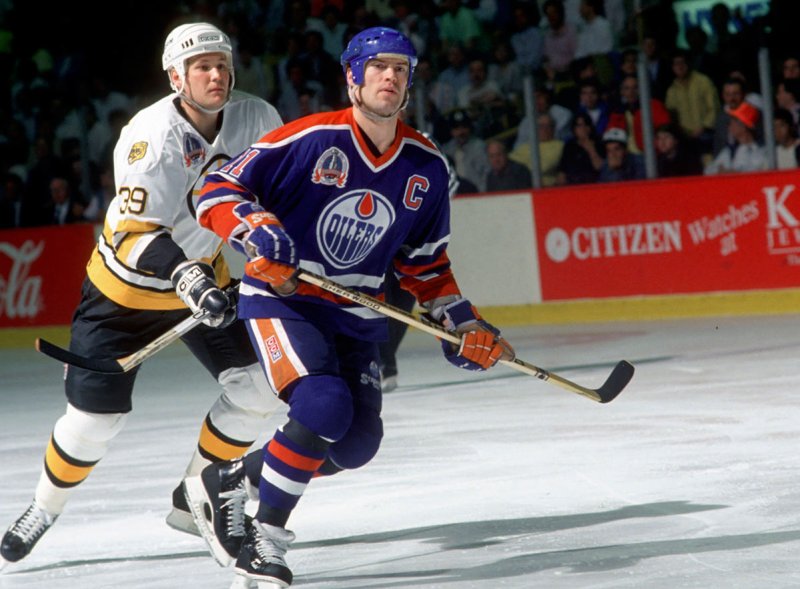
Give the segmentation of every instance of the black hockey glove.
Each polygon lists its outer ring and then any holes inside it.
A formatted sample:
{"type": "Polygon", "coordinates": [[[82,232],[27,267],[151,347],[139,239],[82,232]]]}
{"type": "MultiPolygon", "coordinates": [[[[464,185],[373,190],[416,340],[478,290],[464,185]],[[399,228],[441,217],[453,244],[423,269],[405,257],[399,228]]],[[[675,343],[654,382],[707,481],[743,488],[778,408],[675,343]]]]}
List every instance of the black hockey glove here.
{"type": "Polygon", "coordinates": [[[219,328],[228,327],[236,318],[235,298],[229,296],[216,285],[214,271],[208,264],[195,260],[187,260],[176,267],[171,276],[172,282],[179,297],[189,308],[194,313],[204,310],[208,312],[202,322],[212,327],[219,328]]]}

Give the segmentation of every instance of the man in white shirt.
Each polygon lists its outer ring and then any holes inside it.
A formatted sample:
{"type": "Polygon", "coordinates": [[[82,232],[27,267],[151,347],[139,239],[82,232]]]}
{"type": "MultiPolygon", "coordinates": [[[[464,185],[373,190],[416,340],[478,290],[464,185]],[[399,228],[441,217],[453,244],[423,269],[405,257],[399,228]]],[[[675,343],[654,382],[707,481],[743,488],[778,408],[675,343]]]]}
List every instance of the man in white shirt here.
{"type": "Polygon", "coordinates": [[[757,108],[746,102],[742,102],[736,109],[729,112],[730,117],[729,132],[735,143],[731,146],[724,148],[706,168],[704,174],[709,175],[720,174],[730,172],[750,172],[768,169],[767,155],[764,147],[758,144],[755,139],[755,130],[760,114],[757,108]]]}
{"type": "Polygon", "coordinates": [[[614,38],[610,23],[602,14],[603,0],[581,0],[580,7],[580,12],[582,20],[578,27],[577,44],[575,59],[596,55],[604,55],[610,52],[614,46],[614,38]]]}

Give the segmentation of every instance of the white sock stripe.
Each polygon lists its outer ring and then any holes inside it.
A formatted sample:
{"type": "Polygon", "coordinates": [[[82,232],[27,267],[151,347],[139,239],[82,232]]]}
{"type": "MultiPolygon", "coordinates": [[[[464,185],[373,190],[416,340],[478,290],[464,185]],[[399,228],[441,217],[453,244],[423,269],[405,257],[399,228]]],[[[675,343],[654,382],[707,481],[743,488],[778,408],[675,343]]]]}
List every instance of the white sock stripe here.
{"type": "Polygon", "coordinates": [[[291,495],[298,496],[298,497],[302,495],[307,487],[307,483],[299,483],[291,480],[271,469],[268,465],[264,464],[262,468],[262,478],[268,483],[291,495]]]}

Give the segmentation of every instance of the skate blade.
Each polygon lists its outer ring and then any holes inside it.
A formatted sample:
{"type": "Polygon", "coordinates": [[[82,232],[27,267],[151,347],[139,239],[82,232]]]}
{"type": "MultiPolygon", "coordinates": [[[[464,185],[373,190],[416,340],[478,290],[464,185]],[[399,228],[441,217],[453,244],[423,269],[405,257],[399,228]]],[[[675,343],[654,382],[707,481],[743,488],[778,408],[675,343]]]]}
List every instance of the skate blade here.
{"type": "Polygon", "coordinates": [[[230,589],[286,589],[290,585],[277,581],[259,580],[253,579],[241,573],[237,573],[230,589]]]}
{"type": "Polygon", "coordinates": [[[229,589],[256,589],[257,586],[255,582],[246,577],[236,574],[234,580],[229,589]]]}
{"type": "Polygon", "coordinates": [[[202,537],[202,536],[195,522],[192,514],[178,509],[174,509],[166,516],[165,520],[168,526],[174,530],[198,537],[202,537]]]}
{"type": "Polygon", "coordinates": [[[285,584],[280,583],[265,581],[257,581],[255,586],[258,589],[285,589],[290,586],[285,584]]]}
{"type": "Polygon", "coordinates": [[[216,536],[213,527],[213,522],[208,520],[205,515],[205,506],[209,504],[200,475],[194,477],[189,477],[184,480],[184,487],[185,495],[196,525],[200,534],[206,542],[208,548],[214,558],[220,566],[225,567],[229,566],[234,560],[221,545],[216,540],[216,536]]]}
{"type": "Polygon", "coordinates": [[[1,571],[10,563],[0,556],[0,571],[1,571]]]}

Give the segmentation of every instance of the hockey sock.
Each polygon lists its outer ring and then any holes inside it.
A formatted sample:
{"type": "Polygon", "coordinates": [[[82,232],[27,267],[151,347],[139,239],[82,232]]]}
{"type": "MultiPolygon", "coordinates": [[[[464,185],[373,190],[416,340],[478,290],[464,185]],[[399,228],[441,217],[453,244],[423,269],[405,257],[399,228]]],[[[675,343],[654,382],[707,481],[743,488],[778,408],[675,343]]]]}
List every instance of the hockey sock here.
{"type": "Polygon", "coordinates": [[[294,420],[290,420],[283,428],[278,430],[270,442],[265,446],[263,454],[264,462],[259,489],[260,503],[256,519],[268,524],[284,527],[289,514],[296,505],[312,477],[324,462],[330,443],[315,434],[294,420]]]}

